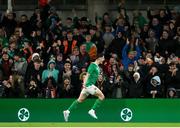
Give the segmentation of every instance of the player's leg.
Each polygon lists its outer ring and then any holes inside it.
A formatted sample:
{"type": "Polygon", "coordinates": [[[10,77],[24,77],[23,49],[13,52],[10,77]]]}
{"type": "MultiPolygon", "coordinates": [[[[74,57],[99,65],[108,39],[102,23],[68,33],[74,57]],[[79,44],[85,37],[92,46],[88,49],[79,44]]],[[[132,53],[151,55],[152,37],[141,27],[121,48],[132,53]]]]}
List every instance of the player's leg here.
{"type": "Polygon", "coordinates": [[[79,103],[81,103],[86,99],[87,95],[83,90],[82,90],[80,94],[78,99],[73,102],[67,110],[71,111],[72,109],[76,108],[79,103]]]}
{"type": "Polygon", "coordinates": [[[101,90],[98,89],[94,95],[95,96],[99,98],[97,99],[92,107],[92,109],[96,110],[97,106],[98,108],[102,102],[105,98],[105,97],[101,90]]]}
{"type": "Polygon", "coordinates": [[[97,119],[96,113],[95,112],[96,108],[100,106],[100,105],[104,99],[105,97],[101,90],[95,86],[93,84],[92,88],[94,88],[90,90],[92,90],[96,90],[94,92],[92,91],[92,93],[91,94],[99,98],[95,101],[95,102],[91,109],[90,109],[88,113],[94,118],[97,119]]]}
{"type": "Polygon", "coordinates": [[[80,94],[79,98],[72,103],[67,110],[63,111],[64,118],[67,123],[69,116],[69,115],[72,109],[76,108],[78,105],[80,103],[84,101],[88,95],[86,92],[86,89],[83,89],[80,94]]]}

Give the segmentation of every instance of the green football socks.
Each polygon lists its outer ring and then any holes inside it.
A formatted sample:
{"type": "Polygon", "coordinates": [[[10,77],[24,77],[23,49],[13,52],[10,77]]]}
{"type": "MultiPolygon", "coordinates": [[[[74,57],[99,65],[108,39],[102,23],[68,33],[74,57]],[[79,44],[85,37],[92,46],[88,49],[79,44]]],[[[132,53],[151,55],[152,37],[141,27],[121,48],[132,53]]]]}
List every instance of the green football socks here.
{"type": "Polygon", "coordinates": [[[97,99],[92,107],[93,111],[94,110],[100,106],[102,102],[102,100],[98,99],[97,99]]]}
{"type": "Polygon", "coordinates": [[[79,103],[77,100],[75,100],[68,109],[70,111],[75,108],[76,108],[79,103]]]}

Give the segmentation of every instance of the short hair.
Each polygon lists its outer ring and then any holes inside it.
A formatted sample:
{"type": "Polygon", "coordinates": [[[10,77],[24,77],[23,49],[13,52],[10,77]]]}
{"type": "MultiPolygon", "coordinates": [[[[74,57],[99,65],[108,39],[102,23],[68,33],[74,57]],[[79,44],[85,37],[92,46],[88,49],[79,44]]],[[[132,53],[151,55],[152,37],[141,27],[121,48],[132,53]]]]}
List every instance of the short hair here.
{"type": "Polygon", "coordinates": [[[41,63],[43,61],[39,58],[35,58],[33,62],[36,63],[41,63]]]}
{"type": "Polygon", "coordinates": [[[71,77],[67,75],[64,75],[63,77],[63,81],[67,79],[71,81],[71,77]]]}
{"type": "Polygon", "coordinates": [[[104,56],[104,53],[99,53],[98,55],[97,53],[96,59],[100,58],[104,56]]]}
{"type": "Polygon", "coordinates": [[[67,17],[66,20],[71,20],[72,22],[72,18],[71,17],[67,17]]]}
{"type": "Polygon", "coordinates": [[[173,61],[169,64],[169,66],[173,66],[177,64],[173,61]]]}

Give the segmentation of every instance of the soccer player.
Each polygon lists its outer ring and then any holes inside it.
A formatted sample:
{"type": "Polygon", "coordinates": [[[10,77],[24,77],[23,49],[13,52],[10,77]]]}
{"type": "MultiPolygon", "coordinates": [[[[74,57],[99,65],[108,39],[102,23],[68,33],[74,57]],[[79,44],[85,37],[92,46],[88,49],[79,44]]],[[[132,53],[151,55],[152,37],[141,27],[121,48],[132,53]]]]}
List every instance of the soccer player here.
{"type": "Polygon", "coordinates": [[[83,88],[78,99],[73,102],[67,110],[63,111],[64,119],[67,123],[68,119],[68,118],[72,109],[77,107],[76,106],[80,103],[81,103],[86,99],[89,94],[93,95],[97,97],[99,98],[95,101],[95,102],[91,109],[88,112],[89,115],[96,119],[97,119],[97,117],[95,111],[98,106],[100,106],[101,103],[104,99],[105,98],[104,95],[99,88],[96,87],[95,84],[97,80],[100,73],[99,63],[100,64],[102,64],[104,60],[104,55],[102,54],[98,54],[96,59],[95,62],[93,62],[89,65],[87,73],[84,79],[83,86],[83,88]]]}

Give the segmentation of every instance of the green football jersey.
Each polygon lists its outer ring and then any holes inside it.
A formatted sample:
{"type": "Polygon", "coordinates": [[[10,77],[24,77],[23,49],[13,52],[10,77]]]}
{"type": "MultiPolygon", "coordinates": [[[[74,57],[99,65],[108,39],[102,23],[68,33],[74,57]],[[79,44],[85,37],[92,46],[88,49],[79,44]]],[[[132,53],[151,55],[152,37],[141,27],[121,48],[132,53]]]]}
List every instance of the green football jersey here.
{"type": "Polygon", "coordinates": [[[86,82],[85,86],[87,87],[93,85],[95,85],[96,82],[100,73],[100,69],[98,65],[94,63],[91,63],[89,67],[88,66],[88,71],[87,71],[89,74],[89,76],[86,82]]]}

